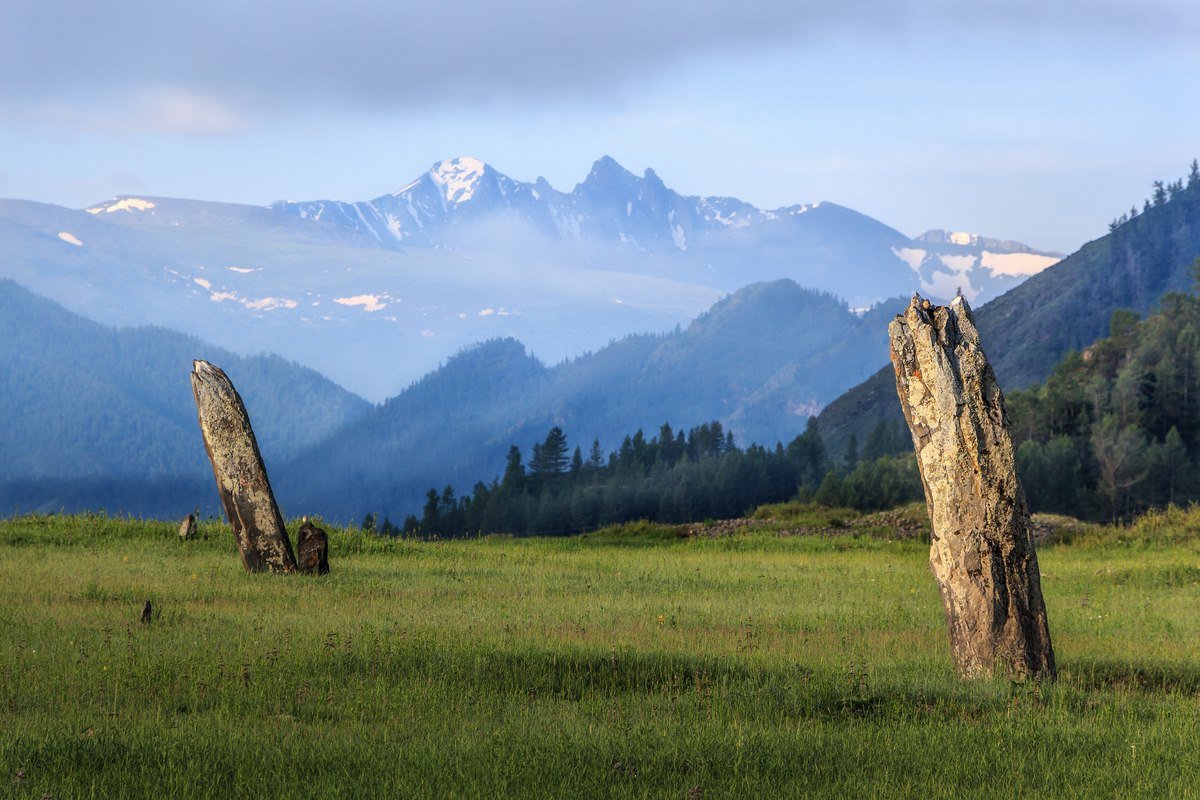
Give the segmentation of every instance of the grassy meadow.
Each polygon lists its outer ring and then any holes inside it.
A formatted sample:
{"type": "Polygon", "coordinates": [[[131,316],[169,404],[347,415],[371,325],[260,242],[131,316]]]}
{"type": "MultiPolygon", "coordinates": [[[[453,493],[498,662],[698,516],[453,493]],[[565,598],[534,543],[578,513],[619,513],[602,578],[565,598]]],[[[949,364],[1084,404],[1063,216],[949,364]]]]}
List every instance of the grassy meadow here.
{"type": "Polygon", "coordinates": [[[202,522],[198,541],[178,542],[173,524],[90,517],[29,517],[0,521],[0,798],[462,797],[748,798],[761,797],[1200,797],[1200,512],[1169,511],[1123,529],[1076,527],[1038,551],[1061,679],[1054,685],[959,681],[953,676],[940,604],[920,538],[853,519],[854,513],[784,507],[724,535],[680,537],[675,530],[640,524],[569,539],[387,540],[331,529],[331,574],[323,579],[245,574],[226,525],[202,522]],[[156,610],[150,625],[137,620],[147,598],[156,610]]]}

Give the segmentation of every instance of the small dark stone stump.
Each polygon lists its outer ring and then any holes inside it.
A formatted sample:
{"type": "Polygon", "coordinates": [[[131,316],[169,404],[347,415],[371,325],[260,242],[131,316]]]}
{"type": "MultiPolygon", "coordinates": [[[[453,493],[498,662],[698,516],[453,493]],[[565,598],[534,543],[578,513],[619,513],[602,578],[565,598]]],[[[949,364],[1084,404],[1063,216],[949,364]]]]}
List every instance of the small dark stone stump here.
{"type": "Polygon", "coordinates": [[[179,539],[182,541],[187,541],[195,538],[197,533],[197,524],[195,514],[189,513],[181,522],[178,532],[179,539]]]}
{"type": "Polygon", "coordinates": [[[297,568],[300,573],[311,575],[324,575],[329,573],[328,554],[328,540],[326,532],[306,519],[298,533],[297,560],[297,568]]]}

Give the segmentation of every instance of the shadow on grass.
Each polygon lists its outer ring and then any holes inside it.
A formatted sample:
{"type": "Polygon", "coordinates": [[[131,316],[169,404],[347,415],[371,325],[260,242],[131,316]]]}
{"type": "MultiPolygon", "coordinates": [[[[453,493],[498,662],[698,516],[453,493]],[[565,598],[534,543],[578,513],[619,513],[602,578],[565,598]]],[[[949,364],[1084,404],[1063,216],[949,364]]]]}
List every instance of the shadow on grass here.
{"type": "Polygon", "coordinates": [[[1192,694],[1200,692],[1200,664],[1187,664],[1141,663],[1112,660],[1073,662],[1061,670],[1060,678],[1071,686],[1087,691],[1105,691],[1151,693],[1183,693],[1192,694]]]}

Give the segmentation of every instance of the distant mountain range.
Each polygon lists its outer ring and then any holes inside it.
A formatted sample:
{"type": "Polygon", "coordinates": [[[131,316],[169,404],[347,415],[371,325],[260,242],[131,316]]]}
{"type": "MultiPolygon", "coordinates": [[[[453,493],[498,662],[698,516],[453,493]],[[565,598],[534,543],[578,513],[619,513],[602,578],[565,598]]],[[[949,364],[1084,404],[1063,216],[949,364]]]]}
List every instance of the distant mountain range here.
{"type": "Polygon", "coordinates": [[[668,188],[651,168],[638,177],[607,156],[597,161],[585,180],[568,193],[553,189],[543,177],[530,184],[514,180],[475,158],[458,158],[441,162],[397,192],[362,202],[313,201],[276,203],[271,208],[299,219],[330,222],[380,247],[438,247],[471,249],[488,245],[489,223],[504,218],[543,238],[569,244],[588,263],[602,265],[634,259],[640,273],[704,283],[730,292],[753,282],[786,277],[863,307],[920,285],[924,292],[947,299],[961,289],[971,300],[985,301],[1061,258],[1061,254],[1041,252],[1021,243],[935,229],[910,240],[891,228],[848,208],[821,202],[763,210],[735,198],[683,196],[668,188]],[[915,276],[897,269],[897,260],[908,266],[915,276]]]}
{"type": "Polygon", "coordinates": [[[967,234],[932,231],[914,239],[857,212],[826,202],[763,211],[733,198],[683,196],[666,187],[651,169],[637,177],[608,157],[597,161],[588,177],[571,192],[514,180],[472,158],[443,161],[399,191],[365,202],[284,202],[265,207],[151,197],[123,197],[79,211],[21,200],[0,201],[0,277],[7,277],[96,321],[118,325],[160,324],[243,354],[270,351],[310,367],[375,402],[395,394],[463,348],[491,338],[516,337],[548,364],[591,351],[630,333],[667,330],[689,321],[725,294],[754,282],[790,278],[801,286],[831,293],[857,309],[916,290],[945,299],[959,290],[980,303],[1053,263],[1058,255],[967,234]]]}

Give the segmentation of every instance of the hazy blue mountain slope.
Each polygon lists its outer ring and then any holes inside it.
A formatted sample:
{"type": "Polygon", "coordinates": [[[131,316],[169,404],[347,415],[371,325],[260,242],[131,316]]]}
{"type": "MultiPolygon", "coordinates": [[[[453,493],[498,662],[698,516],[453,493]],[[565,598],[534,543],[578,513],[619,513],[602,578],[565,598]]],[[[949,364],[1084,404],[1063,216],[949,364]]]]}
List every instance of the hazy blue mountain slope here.
{"type": "Polygon", "coordinates": [[[514,340],[493,340],[453,357],[448,363],[359,420],[311,448],[278,472],[276,489],[287,504],[343,520],[357,521],[369,510],[390,509],[396,514],[410,509],[396,497],[412,498],[414,492],[423,494],[431,480],[440,485],[478,480],[481,466],[501,463],[511,441],[525,433],[526,419],[548,370],[514,340]]]}
{"type": "MultiPolygon", "coordinates": [[[[1200,181],[1194,181],[1161,205],[1152,206],[1106,236],[1085,245],[1080,250],[974,312],[984,346],[1004,389],[1017,389],[1045,379],[1066,352],[1082,349],[1107,334],[1112,311],[1124,308],[1144,314],[1168,291],[1188,290],[1194,285],[1193,266],[1200,253],[1200,181]]],[[[852,432],[862,437],[881,420],[901,420],[891,366],[886,367],[830,404],[819,417],[821,429],[835,449],[843,446],[852,432]]],[[[903,303],[896,304],[895,313],[903,309],[903,303]]]]}
{"type": "MultiPolygon", "coordinates": [[[[114,329],[81,318],[7,280],[0,280],[0,417],[7,421],[0,429],[0,481],[9,487],[0,497],[0,511],[47,506],[73,484],[68,494],[87,494],[79,489],[89,482],[97,487],[136,486],[140,482],[206,487],[205,494],[190,501],[193,505],[212,501],[211,475],[198,429],[188,376],[193,358],[210,359],[230,373],[250,412],[263,454],[269,465],[279,464],[368,411],[369,404],[309,370],[274,356],[243,358],[184,335],[157,328],[114,329]],[[25,495],[11,487],[19,482],[25,495]]],[[[90,506],[141,512],[153,506],[155,498],[104,491],[83,501],[90,506]]]]}
{"type": "Polygon", "coordinates": [[[665,421],[679,429],[719,418],[743,443],[787,441],[802,431],[810,413],[862,376],[886,352],[876,315],[856,317],[837,299],[802,289],[789,280],[751,286],[722,300],[688,327],[670,334],[630,336],[592,353],[548,369],[529,356],[521,345],[510,340],[494,341],[458,355],[433,374],[304,455],[283,471],[282,492],[294,503],[302,498],[325,513],[351,520],[373,510],[398,518],[415,510],[430,485],[468,489],[475,480],[500,474],[509,445],[517,444],[526,450],[554,424],[563,427],[571,443],[587,451],[595,437],[607,452],[619,448],[621,438],[640,428],[653,433],[665,421]],[[326,469],[308,470],[310,464],[328,465],[326,469]]]}
{"type": "Polygon", "coordinates": [[[0,202],[0,273],[98,322],[120,325],[162,325],[244,355],[267,351],[298,361],[377,401],[395,394],[462,348],[494,337],[517,336],[545,359],[556,362],[636,331],[669,329],[708,308],[722,293],[711,286],[577,264],[556,250],[492,227],[475,231],[488,242],[471,252],[435,248],[381,249],[356,240],[356,233],[318,221],[291,218],[265,208],[145,198],[125,198],[95,208],[96,214],[19,201],[0,202]]]}

